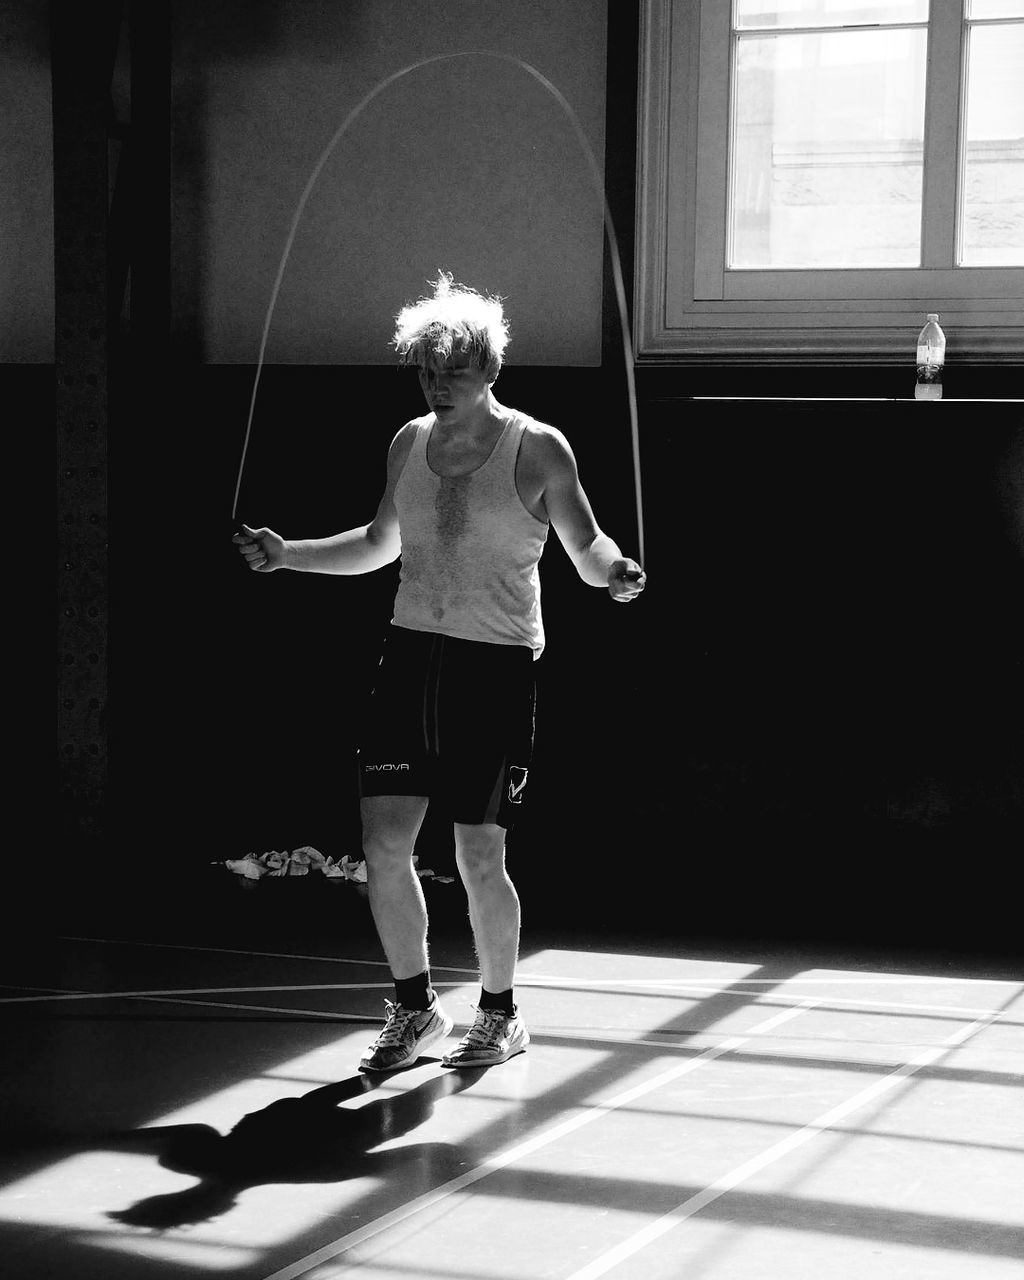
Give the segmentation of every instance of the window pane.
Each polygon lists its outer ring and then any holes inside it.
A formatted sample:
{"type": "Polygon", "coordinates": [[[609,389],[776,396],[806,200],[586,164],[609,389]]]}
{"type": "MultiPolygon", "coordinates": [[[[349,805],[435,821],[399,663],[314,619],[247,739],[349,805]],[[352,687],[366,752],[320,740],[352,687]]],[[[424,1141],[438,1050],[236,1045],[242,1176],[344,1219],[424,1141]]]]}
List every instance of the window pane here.
{"type": "Polygon", "coordinates": [[[1024,265],[1024,67],[1024,25],[973,27],[969,37],[967,102],[964,157],[960,264],[965,265],[1024,265]]]}
{"type": "Polygon", "coordinates": [[[972,20],[980,20],[997,18],[1024,17],[1024,0],[968,0],[967,7],[967,17],[972,20]]]}
{"type": "Polygon", "coordinates": [[[739,37],[736,43],[730,186],[730,268],[769,268],[918,266],[920,258],[926,35],[923,30],[881,31],[739,37]]]}
{"type": "MultiPolygon", "coordinates": [[[[735,0],[735,25],[737,29],[766,28],[832,27],[915,22],[927,21],[928,16],[928,0],[735,0]]],[[[984,0],[991,5],[1001,0],[984,0]]],[[[1002,0],[1003,4],[1013,0],[1002,0]]]]}

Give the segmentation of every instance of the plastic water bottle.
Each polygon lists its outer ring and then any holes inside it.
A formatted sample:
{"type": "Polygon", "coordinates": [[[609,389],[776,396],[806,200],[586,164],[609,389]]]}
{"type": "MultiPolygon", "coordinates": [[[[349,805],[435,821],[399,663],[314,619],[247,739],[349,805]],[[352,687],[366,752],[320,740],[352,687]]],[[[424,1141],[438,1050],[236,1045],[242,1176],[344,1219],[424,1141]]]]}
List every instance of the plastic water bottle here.
{"type": "Polygon", "coordinates": [[[942,398],[942,373],[945,349],[945,336],[938,322],[938,314],[929,312],[926,317],[926,322],[917,339],[917,379],[915,399],[937,400],[942,398]]]}

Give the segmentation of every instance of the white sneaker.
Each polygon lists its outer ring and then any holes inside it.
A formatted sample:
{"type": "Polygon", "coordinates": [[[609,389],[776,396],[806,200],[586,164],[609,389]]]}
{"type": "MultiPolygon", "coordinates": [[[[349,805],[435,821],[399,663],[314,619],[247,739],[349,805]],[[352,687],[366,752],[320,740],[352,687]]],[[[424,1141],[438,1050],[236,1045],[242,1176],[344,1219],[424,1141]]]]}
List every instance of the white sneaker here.
{"type": "Polygon", "coordinates": [[[517,1012],[510,1017],[500,1011],[478,1008],[475,1021],[456,1048],[441,1059],[445,1067],[482,1066],[499,1064],[524,1051],[531,1040],[524,1022],[517,1012]]]}
{"type": "Polygon", "coordinates": [[[362,1057],[358,1068],[365,1072],[380,1072],[391,1071],[411,1065],[429,1047],[450,1033],[454,1025],[453,1021],[444,1013],[436,997],[428,1010],[412,1010],[392,1001],[385,1001],[387,1015],[383,1031],[362,1057]]]}

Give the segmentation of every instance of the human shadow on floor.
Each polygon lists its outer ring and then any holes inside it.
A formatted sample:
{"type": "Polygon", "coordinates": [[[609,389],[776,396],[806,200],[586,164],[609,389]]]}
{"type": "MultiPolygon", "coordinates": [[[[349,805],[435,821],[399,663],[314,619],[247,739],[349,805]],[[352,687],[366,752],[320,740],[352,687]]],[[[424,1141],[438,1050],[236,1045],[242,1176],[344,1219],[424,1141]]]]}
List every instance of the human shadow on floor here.
{"type": "Polygon", "coordinates": [[[163,1168],[197,1177],[198,1183],[179,1192],[148,1197],[125,1209],[107,1213],[107,1217],[122,1224],[160,1230],[212,1220],[232,1207],[243,1190],[263,1184],[340,1182],[354,1178],[394,1178],[404,1169],[417,1166],[430,1174],[431,1183],[447,1180],[459,1170],[459,1150],[446,1143],[419,1143],[377,1153],[376,1148],[415,1129],[430,1117],[438,1100],[469,1087],[482,1073],[484,1068],[443,1074],[412,1088],[351,1108],[338,1105],[378,1087],[378,1079],[360,1075],[316,1089],[303,1096],[277,1100],[262,1110],[245,1115],[225,1136],[209,1125],[178,1125],[143,1129],[111,1135],[104,1144],[108,1149],[154,1154],[163,1168]]]}

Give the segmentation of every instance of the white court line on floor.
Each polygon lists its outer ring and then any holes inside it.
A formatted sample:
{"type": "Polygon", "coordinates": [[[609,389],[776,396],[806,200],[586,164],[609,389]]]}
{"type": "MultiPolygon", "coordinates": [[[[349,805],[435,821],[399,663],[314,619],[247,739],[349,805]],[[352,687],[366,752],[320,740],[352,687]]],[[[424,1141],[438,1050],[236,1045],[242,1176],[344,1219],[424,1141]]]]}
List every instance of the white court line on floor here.
{"type": "MultiPolygon", "coordinates": [[[[955,978],[917,975],[879,974],[850,975],[845,971],[836,971],[835,976],[800,977],[799,975],[755,978],[699,977],[641,980],[634,978],[571,978],[574,985],[597,987],[611,985],[675,986],[679,985],[719,987],[725,983],[732,987],[747,985],[778,985],[779,981],[828,984],[837,983],[947,984],[952,981],[958,983],[1018,987],[1024,984],[1013,980],[960,977],[955,978]]],[[[281,953],[124,939],[104,939],[62,934],[57,940],[99,944],[158,948],[267,958],[305,960],[388,968],[386,961],[294,953],[281,953]]],[[[518,985],[545,984],[565,985],[567,980],[564,976],[522,973],[518,978],[518,985]]],[[[478,978],[479,970],[433,963],[431,971],[462,973],[478,978]]]]}
{"type": "Polygon", "coordinates": [[[940,1044],[919,1053],[881,1080],[874,1083],[818,1117],[807,1125],[711,1183],[701,1191],[570,1276],[567,1280],[595,1280],[702,1210],[764,1169],[813,1139],[837,1122],[893,1088],[922,1068],[929,1065],[972,1037],[978,1030],[991,1024],[994,1018],[979,1019],[949,1036],[940,1044]]]}
{"type": "MultiPolygon", "coordinates": [[[[176,998],[200,995],[235,994],[286,991],[392,990],[393,982],[375,983],[321,984],[284,984],[203,988],[148,989],[100,992],[6,984],[0,984],[0,989],[33,991],[38,994],[0,998],[0,1005],[73,1001],[162,998],[167,1002],[177,1002],[176,998]]],[[[992,1014],[993,1010],[961,1006],[829,996],[828,1006],[845,1005],[853,1009],[897,1010],[907,1013],[942,1013],[961,1017],[992,1014]]],[[[715,996],[739,999],[758,996],[756,1003],[767,1006],[775,1004],[790,1007],[798,997],[788,998],[782,990],[761,994],[736,990],[731,987],[709,991],[715,996]]],[[[208,1000],[210,1006],[293,1013],[298,1016],[317,1012],[303,1009],[269,1009],[254,1005],[232,1005],[208,1000]]],[[[649,984],[643,980],[637,980],[632,991],[622,988],[622,996],[642,994],[649,984]]],[[[465,986],[464,982],[436,980],[431,984],[439,989],[465,986]]],[[[517,988],[547,989],[548,984],[533,984],[526,978],[516,982],[517,988]]],[[[557,986],[561,990],[575,990],[580,986],[575,979],[565,979],[557,986]]],[[[327,1013],[322,1016],[363,1020],[360,1016],[327,1013]]],[[[689,985],[680,983],[674,990],[681,995],[685,993],[689,985]]]]}
{"type": "MultiPolygon", "coordinates": [[[[692,1052],[694,1039],[706,1040],[717,1034],[712,1030],[701,1030],[696,1036],[684,1028],[664,1033],[661,1040],[648,1039],[641,1036],[608,1035],[596,1034],[601,1028],[567,1028],[531,1022],[531,1031],[535,1041],[539,1043],[545,1040],[572,1040],[590,1045],[624,1047],[655,1048],[664,1053],[680,1050],[692,1052]]],[[[186,992],[169,995],[154,995],[136,992],[127,994],[128,999],[161,1004],[180,1004],[202,1008],[225,1009],[254,1014],[276,1014],[294,1019],[319,1018],[329,1021],[371,1024],[382,1020],[378,1014],[374,1016],[247,1003],[243,1004],[205,999],[193,1000],[185,998],[186,992]]],[[[886,1064],[869,1059],[853,1059],[846,1057],[843,1062],[857,1062],[879,1069],[886,1064]]],[[[968,1010],[963,1014],[984,1013],[995,1022],[1004,1016],[1001,1012],[968,1010]]],[[[781,1004],[786,1008],[794,1008],[794,1002],[761,1000],[757,1004],[781,1004]]],[[[455,1027],[471,1026],[473,1019],[454,1017],[455,1027]]],[[[72,998],[77,993],[67,992],[52,999],[72,998]]],[[[366,984],[390,989],[391,984],[366,984]]],[[[899,1006],[916,1011],[919,1006],[899,1006]]],[[[821,1002],[816,1000],[815,1007],[823,1007],[821,1002]]]]}
{"type": "Polygon", "coordinates": [[[161,1004],[173,1003],[192,1006],[234,1010],[250,1013],[271,1013],[285,1015],[291,1020],[311,1018],[320,1018],[331,1021],[348,1022],[363,1024],[381,1020],[360,1015],[313,1010],[297,1010],[293,1008],[233,1003],[209,1000],[190,1000],[179,997],[165,998],[143,996],[131,998],[161,1004]]]}
{"type": "MultiPolygon", "coordinates": [[[[146,998],[228,994],[239,994],[282,991],[392,990],[393,982],[380,983],[264,985],[266,986],[237,986],[189,989],[185,988],[129,990],[106,992],[98,992],[67,989],[59,990],[52,988],[31,988],[37,991],[45,991],[49,993],[29,996],[0,997],[0,1004],[9,1004],[69,1000],[140,999],[146,998]]],[[[436,985],[464,985],[440,983],[436,985]]],[[[301,1013],[306,1010],[294,1010],[301,1013]]]]}
{"type": "MultiPolygon", "coordinates": [[[[207,988],[140,989],[110,991],[84,991],[80,989],[60,989],[52,987],[32,987],[25,984],[0,984],[0,989],[32,991],[37,994],[0,998],[0,1004],[12,1004],[78,1000],[82,1001],[114,999],[153,999],[162,997],[173,1003],[176,997],[225,994],[242,994],[268,992],[297,992],[381,990],[391,992],[394,985],[392,981],[372,983],[298,984],[272,984],[257,986],[231,986],[207,988]]],[[[431,984],[437,988],[466,986],[462,981],[436,981],[431,984]]],[[[253,1008],[257,1006],[238,1005],[226,1007],[253,1008]]],[[[309,1011],[302,1009],[293,1009],[298,1015],[309,1011]]]]}
{"type": "MultiPolygon", "coordinates": [[[[334,1021],[345,1021],[366,1024],[380,1019],[355,1014],[290,1007],[281,1007],[207,1000],[191,1000],[184,997],[191,993],[179,991],[167,994],[155,994],[143,992],[115,993],[86,993],[66,991],[42,997],[26,997],[22,1000],[71,1000],[85,997],[94,998],[118,998],[162,1004],[181,1004],[199,1007],[231,1009],[251,1013],[272,1013],[286,1015],[291,1018],[319,1017],[334,1021]]],[[[366,984],[375,987],[380,986],[390,990],[392,983],[384,984],[366,984]]],[[[0,1003],[20,1003],[6,998],[0,998],[0,1003]]],[[[261,990],[261,988],[242,988],[241,990],[261,990]]],[[[300,990],[305,988],[285,988],[300,990]]]]}
{"type": "MultiPolygon", "coordinates": [[[[162,997],[133,993],[126,998],[162,1004],[182,1004],[192,1006],[236,1010],[251,1013],[283,1014],[292,1017],[317,1017],[335,1021],[345,1021],[363,1024],[381,1021],[380,1016],[370,1017],[360,1015],[252,1004],[240,1004],[210,1000],[189,1000],[180,995],[162,997]]],[[[648,1039],[592,1035],[584,1031],[545,1028],[541,1032],[531,1023],[533,1038],[539,1041],[542,1037],[579,1040],[588,1044],[651,1047],[667,1052],[677,1048],[691,1048],[668,1039],[656,1041],[648,1039]]],[[[455,1019],[455,1027],[471,1025],[472,1019],[455,1019]]],[[[69,998],[76,994],[69,992],[53,999],[69,998]]],[[[679,1037],[688,1035],[686,1031],[680,1030],[679,1037]]]]}
{"type": "MultiPolygon", "coordinates": [[[[855,1009],[894,1010],[959,1015],[961,1019],[966,1016],[990,1014],[993,1010],[966,1006],[933,1004],[914,1002],[877,1000],[868,997],[858,998],[829,995],[822,998],[823,1004],[827,1002],[828,1007],[847,1006],[852,1013],[855,1009]]],[[[781,993],[769,993],[759,997],[758,1004],[770,1004],[784,998],[781,993]]],[[[740,996],[754,994],[732,990],[718,994],[740,996]]],[[[837,1009],[837,1013],[845,1011],[837,1009]]]]}
{"type": "MultiPolygon", "coordinates": [[[[264,1013],[283,1014],[292,1017],[319,1017],[329,1020],[362,1023],[380,1021],[380,1017],[333,1012],[251,1004],[241,1004],[210,1000],[192,1000],[185,998],[185,992],[163,996],[134,992],[121,994],[124,998],[163,1004],[182,1004],[191,1006],[237,1010],[250,1013],[264,1013]]],[[[533,1025],[533,1038],[572,1039],[591,1044],[625,1046],[652,1047],[666,1052],[676,1048],[690,1048],[667,1038],[659,1041],[621,1036],[599,1036],[577,1029],[547,1028],[540,1032],[533,1025]]],[[[78,995],[91,995],[95,993],[77,993],[69,991],[45,997],[34,997],[25,999],[71,999],[78,995]]],[[[472,1019],[461,1020],[455,1017],[455,1026],[471,1025],[472,1019]]],[[[682,1028],[677,1034],[681,1037],[690,1035],[682,1028]]],[[[391,984],[366,984],[389,988],[391,984]]],[[[0,999],[0,1003],[12,1002],[0,999]]],[[[441,985],[463,985],[459,984],[436,984],[441,985]]]]}
{"type": "Polygon", "coordinates": [[[734,1037],[692,1059],[677,1065],[655,1077],[583,1112],[497,1156],[490,1158],[466,1173],[444,1184],[310,1254],[267,1276],[264,1280],[294,1280],[370,1238],[412,1217],[541,1148],[582,1127],[745,1044],[751,1039],[801,1015],[815,1006],[816,1001],[806,1000],[797,1008],[787,1010],[755,1026],[743,1035],[734,1037]]]}
{"type": "MultiPolygon", "coordinates": [[[[335,964],[361,965],[382,968],[389,968],[386,961],[294,953],[281,953],[181,944],[173,944],[127,939],[105,939],[66,935],[57,937],[57,941],[80,942],[94,944],[145,947],[263,958],[306,960],[335,964]]],[[[478,970],[434,963],[431,968],[437,971],[462,973],[478,977],[478,970]]]]}
{"type": "MultiPolygon", "coordinates": [[[[196,1000],[185,998],[192,995],[271,991],[356,990],[391,989],[392,983],[369,984],[320,984],[230,988],[178,989],[171,991],[139,991],[112,993],[75,992],[67,989],[58,993],[52,988],[33,988],[48,994],[29,997],[0,998],[0,1004],[81,999],[121,998],[163,1004],[181,1004],[203,1008],[227,1009],[252,1014],[263,1013],[295,1018],[320,1018],[330,1021],[364,1024],[379,1021],[379,1017],[349,1013],[211,1000],[196,1000]]],[[[656,1040],[635,1036],[594,1034],[602,1028],[575,1028],[532,1024],[535,1039],[572,1040],[594,1045],[610,1045],[626,1047],[650,1047],[665,1051],[679,1049],[692,1050],[693,1034],[683,1027],[664,1033],[664,1038],[656,1040]]],[[[845,1001],[829,996],[827,1002],[820,999],[813,1002],[816,1007],[827,1008],[836,1003],[847,1003],[869,1008],[886,1007],[912,1012],[938,1009],[964,1017],[979,1014],[997,1022],[1005,1016],[1001,1011],[968,1009],[955,1006],[929,1006],[897,1002],[845,1001]]],[[[762,1006],[781,1005],[785,1008],[803,1007],[799,999],[787,1000],[783,995],[766,993],[756,1002],[762,1006]]],[[[716,993],[741,998],[750,994],[730,991],[716,993]]],[[[454,1019],[456,1027],[471,1025],[472,1020],[454,1019]]],[[[437,987],[460,986],[464,983],[436,982],[437,987]]],[[[700,1038],[707,1039],[714,1031],[702,1030],[700,1038]]],[[[865,1058],[865,1064],[878,1067],[882,1065],[865,1058]]]]}
{"type": "MultiPolygon", "coordinates": [[[[964,1016],[989,1014],[993,1010],[956,1005],[945,1005],[900,1001],[884,1001],[867,997],[859,998],[828,995],[820,998],[821,1002],[827,1001],[829,1006],[847,1005],[853,1008],[894,1009],[905,1011],[943,1013],[964,1016]]],[[[754,996],[759,1004],[783,1003],[787,998],[786,987],[790,986],[790,980],[782,981],[779,990],[766,992],[740,990],[742,983],[732,983],[719,989],[706,988],[681,981],[673,985],[672,993],[682,995],[694,990],[717,997],[744,999],[754,996]]],[[[642,994],[653,985],[638,979],[632,992],[623,989],[622,994],[642,994]]],[[[532,984],[529,979],[517,979],[516,988],[536,985],[538,989],[545,989],[548,984],[532,984]]],[[[564,979],[560,985],[563,990],[571,983],[576,983],[576,979],[564,979]]],[[[1024,989],[1024,984],[1007,984],[1013,986],[1019,985],[1024,989]]],[[[955,983],[959,979],[944,980],[955,983]]]]}
{"type": "MultiPolygon", "coordinates": [[[[881,974],[850,975],[848,969],[821,976],[780,975],[776,977],[749,978],[743,977],[687,977],[656,979],[616,978],[573,978],[572,981],[585,985],[629,985],[639,982],[646,986],[715,986],[725,982],[731,987],[770,985],[782,983],[825,984],[937,984],[947,985],[953,983],[996,985],[1020,987],[1024,982],[1012,980],[941,976],[881,974]]],[[[565,983],[566,978],[555,975],[526,974],[525,978],[540,985],[565,983]]]]}
{"type": "MultiPolygon", "coordinates": [[[[664,984],[658,984],[659,992],[683,995],[695,991],[711,996],[743,999],[754,996],[759,1004],[781,1003],[787,1000],[786,989],[792,984],[799,985],[800,979],[768,980],[780,990],[765,992],[741,990],[743,983],[724,980],[729,985],[712,988],[680,980],[673,983],[671,988],[664,984]]],[[[830,1005],[848,1005],[853,1008],[894,1009],[905,1011],[943,1013],[963,1016],[989,1014],[992,1010],[958,1005],[945,1005],[900,1001],[884,1001],[867,997],[859,998],[828,995],[820,998],[830,1005]]],[[[575,989],[586,990],[590,984],[573,979],[564,979],[559,983],[533,983],[529,977],[516,977],[516,987],[546,989],[550,986],[556,986],[560,989],[575,989]]],[[[634,981],[632,992],[623,987],[621,994],[640,995],[656,985],[640,978],[634,981]]],[[[944,979],[948,983],[957,983],[960,979],[944,979]]],[[[1024,988],[1024,984],[1008,984],[1024,988]]]]}

